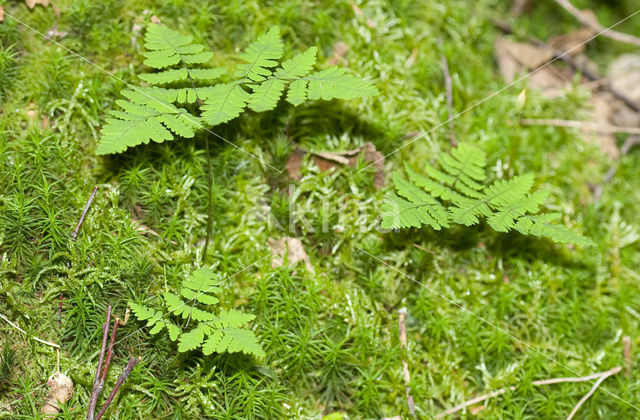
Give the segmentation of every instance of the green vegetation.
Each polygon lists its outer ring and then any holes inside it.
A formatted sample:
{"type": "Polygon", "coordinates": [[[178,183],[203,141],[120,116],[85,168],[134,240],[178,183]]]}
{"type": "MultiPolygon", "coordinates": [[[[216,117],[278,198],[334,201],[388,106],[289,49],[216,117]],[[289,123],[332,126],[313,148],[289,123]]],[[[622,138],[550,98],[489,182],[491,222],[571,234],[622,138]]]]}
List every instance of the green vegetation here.
{"type": "Polygon", "coordinates": [[[534,178],[532,173],[516,176],[508,180],[496,180],[489,187],[480,183],[486,179],[486,158],[484,152],[466,144],[460,144],[449,153],[440,155],[438,161],[443,170],[439,170],[428,164],[423,165],[428,176],[420,175],[407,166],[406,170],[411,181],[404,180],[397,172],[393,174],[394,184],[399,194],[410,201],[391,193],[382,207],[382,228],[419,227],[426,224],[437,230],[449,226],[449,221],[470,226],[480,223],[478,216],[485,216],[489,225],[498,232],[506,232],[513,229],[525,235],[544,236],[558,242],[591,245],[592,241],[560,225],[549,223],[561,217],[559,213],[538,214],[540,206],[548,196],[548,191],[543,190],[530,193],[534,178]],[[446,207],[438,198],[445,202],[451,202],[450,206],[446,207]]]}
{"type": "MultiPolygon", "coordinates": [[[[526,103],[518,109],[517,96],[528,83],[524,80],[453,120],[453,133],[460,142],[484,151],[486,183],[534,173],[531,191],[549,191],[544,209],[562,215],[557,223],[594,240],[597,246],[585,247],[556,243],[546,237],[496,232],[485,219],[470,227],[450,222],[449,229],[407,229],[379,232],[381,207],[392,186],[377,189],[368,160],[321,171],[308,153],[294,182],[285,167],[296,147],[319,152],[352,150],[370,141],[385,156],[405,144],[414,132],[425,133],[448,118],[441,60],[446,55],[452,77],[454,113],[463,111],[504,87],[494,60],[495,18],[509,19],[525,33],[541,38],[578,28],[574,18],[545,1],[521,18],[506,17],[509,4],[494,0],[388,1],[303,1],[60,0],[55,2],[59,15],[50,7],[29,8],[17,1],[0,1],[7,14],[0,29],[0,312],[27,333],[23,334],[0,319],[0,418],[41,419],[40,408],[48,394],[47,378],[56,371],[56,350],[29,338],[34,336],[60,344],[60,370],[74,381],[75,391],[58,418],[85,418],[95,372],[107,305],[122,319],[130,302],[158,311],[187,333],[201,323],[172,313],[159,302],[166,292],[178,296],[185,279],[203,267],[214,267],[220,302],[193,304],[217,316],[232,310],[256,316],[244,329],[253,332],[265,355],[180,350],[167,330],[153,335],[135,315],[119,330],[105,390],[110,390],[130,356],[142,356],[103,418],[319,419],[334,412],[346,419],[409,418],[401,360],[407,361],[418,418],[429,418],[474,396],[518,384],[474,414],[461,411],[460,418],[564,418],[592,386],[588,382],[531,386],[531,381],[587,374],[625,365],[621,337],[631,336],[632,374],[610,376],[579,410],[577,418],[634,418],[640,387],[637,351],[640,344],[640,235],[640,154],[634,150],[612,163],[577,130],[518,124],[519,117],[580,119],[586,115],[590,92],[577,84],[552,100],[529,88],[526,103]],[[96,155],[102,129],[126,89],[156,82],[138,77],[180,69],[180,65],[147,72],[144,39],[154,14],[166,26],[216,54],[206,63],[190,65],[189,69],[238,69],[243,49],[278,25],[285,52],[304,52],[315,46],[318,73],[334,65],[373,83],[380,95],[350,100],[306,101],[295,108],[282,100],[271,111],[247,113],[211,129],[230,144],[199,128],[189,141],[148,142],[113,155],[96,155]],[[297,263],[275,263],[268,241],[286,236],[300,238],[314,272],[297,263]],[[11,15],[115,75],[107,74],[13,20],[11,15]],[[613,164],[619,169],[596,203],[591,192],[613,164]],[[70,236],[95,185],[100,187],[74,242],[70,236]],[[401,348],[398,331],[398,309],[407,307],[407,349],[401,348]],[[488,320],[489,325],[435,294],[432,290],[488,320]],[[515,340],[493,326],[519,338],[557,363],[515,340]],[[349,46],[347,54],[334,54],[337,41],[349,46]],[[211,229],[206,228],[209,202],[212,216],[211,229]],[[212,240],[205,252],[204,244],[208,231],[212,240]]],[[[450,150],[446,125],[386,158],[386,180],[407,166],[418,174],[450,150]]],[[[578,7],[590,7],[604,24],[612,24],[636,11],[636,2],[573,1],[578,7]]],[[[603,72],[611,57],[632,49],[600,36],[585,48],[603,72]]],[[[626,33],[640,33],[640,21],[636,16],[615,28],[626,33]]],[[[171,105],[202,117],[197,102],[171,105]]],[[[190,89],[188,79],[152,88],[190,89]]],[[[223,73],[221,83],[237,81],[233,73],[223,73]]]]}
{"type": "Polygon", "coordinates": [[[316,60],[317,47],[312,47],[290,59],[283,62],[279,69],[274,70],[283,54],[284,46],[280,37],[278,27],[273,27],[249,46],[240,57],[247,63],[239,64],[234,76],[239,78],[231,82],[196,87],[195,83],[216,79],[225,72],[223,68],[191,68],[190,65],[207,63],[213,55],[200,44],[192,44],[192,36],[186,36],[164,26],[155,23],[150,25],[145,36],[145,64],[156,69],[174,68],[154,73],[141,74],[140,78],[152,85],[163,85],[181,83],[188,86],[179,88],[156,88],[133,87],[120,92],[128,99],[115,101],[124,111],[111,111],[112,118],[107,119],[96,152],[100,154],[119,153],[130,147],[153,140],[159,142],[173,139],[175,135],[191,138],[199,128],[212,127],[238,117],[246,106],[257,112],[264,112],[275,108],[286,86],[288,86],[287,101],[297,106],[308,100],[330,100],[336,98],[349,99],[377,95],[377,89],[371,84],[345,72],[344,68],[335,67],[309,74],[316,60]],[[202,107],[202,115],[198,117],[183,108],[178,108],[173,104],[192,104],[196,102],[202,107]],[[246,87],[251,89],[251,93],[245,91],[246,87]]]}
{"type": "Polygon", "coordinates": [[[143,321],[147,321],[147,327],[151,327],[150,334],[157,334],[166,328],[172,341],[178,340],[178,351],[183,352],[201,348],[204,355],[209,355],[214,352],[220,353],[225,352],[231,353],[238,352],[264,357],[265,354],[252,331],[240,328],[256,317],[236,310],[222,310],[217,315],[205,309],[198,308],[197,303],[208,306],[217,304],[220,300],[209,293],[219,294],[222,290],[218,286],[221,279],[217,278],[212,270],[205,268],[200,268],[183,281],[180,290],[180,296],[169,292],[163,293],[163,299],[169,313],[183,320],[188,325],[190,320],[197,325],[187,332],[170,320],[164,319],[168,314],[129,301],[129,305],[137,318],[143,321]]]}

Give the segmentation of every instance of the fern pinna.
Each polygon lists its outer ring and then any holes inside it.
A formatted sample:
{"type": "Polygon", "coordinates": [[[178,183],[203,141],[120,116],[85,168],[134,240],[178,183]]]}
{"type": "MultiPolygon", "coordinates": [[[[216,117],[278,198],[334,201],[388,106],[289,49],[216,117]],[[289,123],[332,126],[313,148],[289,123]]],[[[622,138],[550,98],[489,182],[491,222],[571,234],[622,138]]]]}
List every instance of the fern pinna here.
{"type": "Polygon", "coordinates": [[[144,64],[159,71],[140,75],[141,79],[151,86],[128,87],[121,92],[125,98],[115,101],[121,110],[112,110],[101,131],[101,138],[96,151],[100,154],[120,153],[130,147],[151,141],[162,142],[178,137],[191,138],[199,130],[218,125],[236,118],[247,108],[259,112],[274,109],[287,88],[286,101],[296,106],[308,100],[349,99],[377,95],[377,90],[372,84],[346,72],[345,68],[333,67],[319,71],[311,72],[316,61],[317,47],[312,47],[288,60],[279,62],[284,53],[284,46],[277,27],[273,27],[249,46],[240,57],[246,62],[237,66],[233,80],[223,83],[210,84],[225,73],[224,69],[203,67],[214,55],[201,44],[194,44],[191,36],[181,34],[161,24],[151,23],[146,31],[144,45],[146,49],[144,64]],[[193,112],[192,104],[197,103],[200,112],[193,112]]]}
{"type": "Polygon", "coordinates": [[[540,207],[548,195],[546,191],[530,192],[533,185],[534,177],[531,173],[514,177],[508,180],[497,180],[488,186],[484,184],[486,177],[485,169],[486,161],[484,152],[468,144],[461,144],[456,148],[452,149],[450,154],[440,154],[438,161],[440,170],[426,163],[425,168],[426,175],[419,174],[406,165],[406,170],[409,180],[403,178],[394,171],[393,178],[397,194],[391,193],[387,196],[382,207],[382,228],[398,228],[419,227],[426,224],[437,230],[448,227],[452,222],[469,226],[479,223],[480,217],[484,217],[489,225],[496,231],[505,232],[513,229],[523,234],[548,237],[556,242],[584,245],[593,245],[592,241],[562,225],[551,223],[561,216],[557,213],[539,213],[540,207]]]}
{"type": "Polygon", "coordinates": [[[199,349],[206,355],[226,352],[230,353],[241,352],[262,358],[266,355],[253,332],[243,327],[255,318],[254,315],[235,310],[220,310],[217,314],[212,312],[208,308],[218,303],[219,299],[213,295],[221,293],[220,282],[220,276],[208,268],[200,268],[183,281],[179,295],[167,292],[163,296],[166,311],[151,308],[132,302],[128,302],[135,316],[140,320],[147,322],[146,326],[151,328],[150,334],[156,334],[166,329],[172,342],[178,340],[178,351],[183,352],[199,349]],[[191,324],[192,328],[187,329],[191,324]]]}

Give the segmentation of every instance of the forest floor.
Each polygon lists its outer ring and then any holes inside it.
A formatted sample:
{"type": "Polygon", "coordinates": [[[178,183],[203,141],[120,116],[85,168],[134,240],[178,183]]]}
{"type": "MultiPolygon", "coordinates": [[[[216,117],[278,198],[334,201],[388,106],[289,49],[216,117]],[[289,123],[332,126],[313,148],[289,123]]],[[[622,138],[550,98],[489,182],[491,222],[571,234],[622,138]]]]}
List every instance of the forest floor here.
{"type": "MultiPolygon", "coordinates": [[[[133,317],[119,329],[106,396],[130,357],[142,357],[107,411],[108,418],[333,419],[412,417],[408,394],[413,398],[417,418],[431,418],[471,398],[502,389],[503,393],[452,415],[461,418],[565,418],[594,384],[580,381],[535,386],[534,381],[585,376],[619,367],[579,409],[578,418],[640,418],[640,376],[635,351],[640,345],[640,150],[621,150],[629,135],[591,136],[576,128],[523,124],[528,119],[592,121],[595,89],[560,60],[553,64],[569,81],[554,93],[536,88],[529,77],[508,84],[496,39],[524,43],[572,33],[581,25],[553,0],[534,1],[532,10],[513,16],[510,3],[497,0],[342,1],[330,0],[237,1],[63,0],[30,9],[20,1],[0,1],[4,16],[0,26],[0,315],[0,418],[37,419],[49,391],[47,380],[58,369],[74,382],[74,394],[61,410],[60,418],[86,418],[108,304],[121,319],[130,301],[152,301],[160,292],[177,288],[185,276],[201,264],[207,212],[207,166],[204,137],[141,146],[111,157],[95,156],[99,130],[125,82],[134,82],[142,68],[141,39],[152,15],[215,51],[214,63],[236,63],[238,52],[275,24],[279,26],[289,52],[318,45],[320,67],[335,62],[374,82],[381,95],[354,101],[313,102],[296,108],[283,104],[273,111],[246,115],[214,130],[233,144],[213,138],[214,208],[213,238],[204,261],[224,276],[222,306],[254,313],[253,328],[267,355],[263,360],[235,354],[179,353],[166,335],[153,335],[133,317]],[[596,241],[596,247],[574,247],[512,233],[497,233],[484,224],[435,232],[428,228],[388,232],[380,229],[380,206],[394,170],[402,171],[405,162],[416,169],[449,149],[450,137],[485,149],[494,179],[533,171],[537,187],[551,192],[545,207],[563,214],[562,223],[596,241]],[[369,143],[385,156],[385,187],[374,181],[377,168],[360,159],[354,167],[333,163],[323,172],[307,154],[299,168],[291,168],[296,146],[313,152],[344,152],[369,143]],[[271,255],[274,242],[290,237],[289,259],[271,255]],[[99,187],[75,240],[71,237],[94,186],[99,187]],[[445,56],[450,74],[452,109],[448,108],[442,61],[445,56]],[[401,346],[399,318],[406,309],[406,349],[401,346]],[[506,34],[495,22],[509,23],[516,33],[506,34]],[[293,249],[309,259],[294,265],[293,249]],[[403,362],[410,373],[410,392],[406,387],[403,362]],[[31,337],[60,345],[58,364],[56,349],[31,337]]],[[[583,46],[590,65],[606,76],[614,60],[639,48],[599,35],[583,46]]],[[[612,25],[637,11],[635,1],[574,1],[578,7],[592,9],[602,26],[612,25]]],[[[616,31],[640,35],[640,14],[617,25],[616,31]]]]}

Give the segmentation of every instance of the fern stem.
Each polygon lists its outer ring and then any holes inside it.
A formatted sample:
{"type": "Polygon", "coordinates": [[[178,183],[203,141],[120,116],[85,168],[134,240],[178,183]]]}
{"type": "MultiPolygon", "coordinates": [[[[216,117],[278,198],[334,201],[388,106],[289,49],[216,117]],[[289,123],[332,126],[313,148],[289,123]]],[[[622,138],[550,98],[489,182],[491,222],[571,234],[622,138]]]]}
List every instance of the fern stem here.
{"type": "Polygon", "coordinates": [[[209,136],[205,136],[205,147],[206,151],[207,171],[208,189],[207,210],[207,215],[206,236],[205,243],[202,256],[202,263],[204,264],[206,258],[208,246],[211,238],[212,222],[213,215],[212,214],[213,207],[212,204],[212,196],[213,194],[211,161],[210,152],[209,140],[209,136]]]}

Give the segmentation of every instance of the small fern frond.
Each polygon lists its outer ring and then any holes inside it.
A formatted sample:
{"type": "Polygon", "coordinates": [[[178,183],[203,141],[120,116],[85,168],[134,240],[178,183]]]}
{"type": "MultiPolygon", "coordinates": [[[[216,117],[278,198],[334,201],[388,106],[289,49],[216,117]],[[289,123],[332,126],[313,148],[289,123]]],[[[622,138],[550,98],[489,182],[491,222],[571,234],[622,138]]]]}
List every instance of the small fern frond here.
{"type": "Polygon", "coordinates": [[[244,327],[256,317],[252,314],[248,314],[235,309],[226,310],[222,308],[217,314],[209,310],[210,306],[218,303],[219,299],[212,294],[220,294],[222,290],[219,286],[221,276],[208,268],[200,268],[189,275],[182,283],[180,289],[180,295],[168,292],[163,294],[166,312],[153,309],[131,302],[129,304],[134,314],[139,320],[146,321],[151,334],[157,334],[166,328],[170,339],[178,342],[178,351],[183,352],[200,349],[207,355],[216,352],[241,352],[261,357],[266,356],[254,333],[244,327]],[[186,331],[177,324],[185,324],[188,326],[190,322],[196,323],[192,329],[186,331]],[[177,318],[177,323],[166,318],[170,316],[177,318]]]}
{"type": "Polygon", "coordinates": [[[280,37],[279,27],[272,27],[267,33],[259,37],[257,41],[251,43],[240,57],[248,63],[238,65],[235,76],[244,79],[250,79],[251,81],[258,82],[262,81],[272,74],[272,68],[278,65],[278,61],[282,56],[284,52],[284,45],[280,37]]]}
{"type": "Polygon", "coordinates": [[[426,164],[426,176],[416,172],[406,165],[406,171],[410,180],[404,179],[395,172],[393,176],[395,188],[398,195],[388,194],[382,206],[382,228],[393,228],[419,227],[426,224],[437,230],[443,227],[448,227],[450,222],[471,226],[479,223],[482,217],[486,218],[488,224],[496,231],[505,232],[516,230],[523,234],[548,237],[557,242],[585,245],[594,245],[593,241],[561,225],[550,223],[559,216],[555,214],[538,214],[541,206],[549,194],[544,191],[530,192],[534,182],[533,174],[520,175],[508,180],[497,180],[488,186],[482,183],[485,179],[485,153],[472,146],[461,144],[449,154],[442,154],[438,160],[441,169],[426,164]]]}

